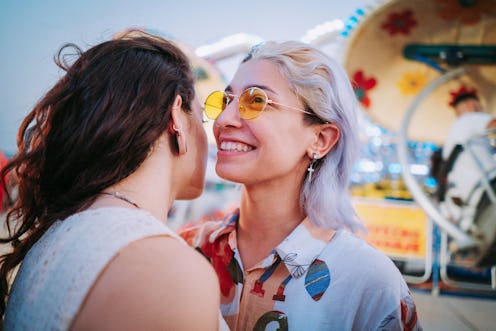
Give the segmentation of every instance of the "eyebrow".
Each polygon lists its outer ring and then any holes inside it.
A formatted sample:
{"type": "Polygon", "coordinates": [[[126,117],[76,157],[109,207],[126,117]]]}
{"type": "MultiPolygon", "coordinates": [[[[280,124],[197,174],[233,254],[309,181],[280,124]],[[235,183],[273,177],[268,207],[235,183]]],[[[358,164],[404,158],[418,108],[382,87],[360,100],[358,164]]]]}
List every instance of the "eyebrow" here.
{"type": "MultiPolygon", "coordinates": [[[[268,91],[272,93],[277,94],[274,90],[267,86],[263,85],[252,84],[254,85],[249,85],[244,88],[243,91],[244,91],[252,87],[256,87],[266,91],[268,91]]],[[[232,93],[233,88],[229,85],[225,88],[225,92],[229,92],[232,93]]]]}

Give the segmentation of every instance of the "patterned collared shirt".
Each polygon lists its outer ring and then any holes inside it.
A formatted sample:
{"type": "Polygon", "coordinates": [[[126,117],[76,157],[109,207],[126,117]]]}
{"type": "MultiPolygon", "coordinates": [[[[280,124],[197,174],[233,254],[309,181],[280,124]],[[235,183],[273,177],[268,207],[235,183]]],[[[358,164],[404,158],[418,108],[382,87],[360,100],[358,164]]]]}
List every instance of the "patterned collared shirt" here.
{"type": "Polygon", "coordinates": [[[261,262],[245,271],[236,244],[236,226],[240,211],[235,211],[220,222],[207,222],[194,227],[184,228],[179,232],[188,242],[208,258],[218,275],[221,289],[221,311],[231,330],[422,330],[417,318],[416,308],[405,281],[396,267],[388,257],[348,231],[343,230],[335,231],[318,227],[306,218],[292,233],[261,262]]]}

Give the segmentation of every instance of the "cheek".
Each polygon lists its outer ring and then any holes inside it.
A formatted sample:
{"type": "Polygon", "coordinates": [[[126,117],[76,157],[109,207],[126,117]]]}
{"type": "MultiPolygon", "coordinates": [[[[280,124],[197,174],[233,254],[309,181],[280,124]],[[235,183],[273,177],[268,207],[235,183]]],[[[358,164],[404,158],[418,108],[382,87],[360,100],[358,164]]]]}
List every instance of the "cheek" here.
{"type": "Polygon", "coordinates": [[[203,173],[205,172],[208,153],[208,140],[207,135],[203,127],[200,127],[197,133],[197,138],[198,136],[197,143],[198,148],[197,153],[197,157],[196,164],[202,169],[203,173]]]}
{"type": "Polygon", "coordinates": [[[291,169],[298,165],[306,155],[306,150],[309,144],[307,137],[306,132],[303,132],[297,128],[285,127],[287,128],[272,129],[271,133],[264,136],[263,141],[261,141],[264,160],[268,164],[275,164],[282,169],[291,169]]]}
{"type": "Polygon", "coordinates": [[[196,153],[194,161],[193,159],[192,171],[189,181],[187,199],[191,199],[196,198],[203,192],[204,186],[206,168],[207,160],[207,155],[208,151],[206,146],[204,147],[199,144],[196,153]]]}
{"type": "Polygon", "coordinates": [[[195,130],[195,134],[194,139],[192,139],[194,146],[187,147],[192,149],[191,152],[194,156],[193,165],[195,169],[193,174],[192,179],[201,178],[203,181],[204,174],[206,167],[207,158],[208,154],[208,139],[205,131],[202,125],[197,125],[195,130]]]}
{"type": "Polygon", "coordinates": [[[273,153],[280,154],[292,153],[295,148],[299,148],[299,146],[305,144],[306,139],[304,133],[298,128],[282,125],[272,125],[264,127],[261,130],[253,131],[262,147],[267,150],[271,150],[273,153]]]}
{"type": "Polygon", "coordinates": [[[215,122],[214,123],[212,129],[213,135],[216,141],[218,142],[219,130],[219,129],[215,122]]]}

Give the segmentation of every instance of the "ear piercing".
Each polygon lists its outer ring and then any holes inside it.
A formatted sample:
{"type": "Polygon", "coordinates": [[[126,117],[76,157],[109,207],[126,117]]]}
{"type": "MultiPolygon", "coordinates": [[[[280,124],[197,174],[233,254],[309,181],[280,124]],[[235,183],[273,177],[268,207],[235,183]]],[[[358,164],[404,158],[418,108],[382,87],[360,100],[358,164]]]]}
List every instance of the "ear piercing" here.
{"type": "Polygon", "coordinates": [[[173,126],[172,125],[174,132],[175,130],[178,134],[179,135],[180,135],[181,129],[181,127],[177,128],[174,123],[173,126]]]}
{"type": "Polygon", "coordinates": [[[314,152],[312,154],[312,159],[309,166],[307,170],[308,174],[308,177],[309,183],[312,179],[312,175],[315,170],[314,167],[315,164],[318,159],[318,154],[314,152]]]}

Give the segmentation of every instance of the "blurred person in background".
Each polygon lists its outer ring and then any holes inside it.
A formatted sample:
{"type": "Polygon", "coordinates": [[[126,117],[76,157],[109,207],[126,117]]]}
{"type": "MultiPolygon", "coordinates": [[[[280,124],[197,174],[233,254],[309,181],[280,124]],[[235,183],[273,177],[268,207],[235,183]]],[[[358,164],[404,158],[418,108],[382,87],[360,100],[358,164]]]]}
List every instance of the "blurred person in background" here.
{"type": "MultiPolygon", "coordinates": [[[[496,130],[496,118],[491,114],[485,112],[476,90],[462,85],[458,90],[451,92],[452,99],[450,103],[456,115],[456,119],[450,129],[442,148],[442,159],[444,164],[442,171],[445,177],[443,191],[449,197],[442,196],[442,200],[446,202],[445,205],[446,211],[453,220],[462,218],[460,207],[467,203],[471,198],[472,191],[481,179],[481,164],[486,169],[496,168],[496,161],[492,156],[492,149],[487,136],[488,130],[496,130]],[[479,160],[480,164],[475,160],[474,155],[479,160]],[[473,149],[473,155],[468,149],[473,149]]],[[[469,224],[463,224],[464,229],[468,229],[469,224]]]]}
{"type": "Polygon", "coordinates": [[[459,89],[452,91],[450,105],[454,110],[456,118],[442,147],[438,152],[441,156],[436,175],[439,184],[436,194],[441,210],[446,218],[456,224],[464,231],[478,238],[479,244],[474,262],[479,266],[493,266],[496,262],[496,149],[493,141],[496,134],[496,118],[485,111],[476,89],[461,85],[459,89]]]}

